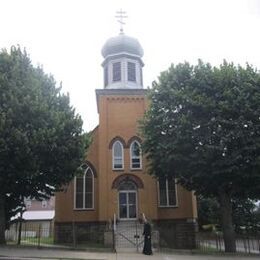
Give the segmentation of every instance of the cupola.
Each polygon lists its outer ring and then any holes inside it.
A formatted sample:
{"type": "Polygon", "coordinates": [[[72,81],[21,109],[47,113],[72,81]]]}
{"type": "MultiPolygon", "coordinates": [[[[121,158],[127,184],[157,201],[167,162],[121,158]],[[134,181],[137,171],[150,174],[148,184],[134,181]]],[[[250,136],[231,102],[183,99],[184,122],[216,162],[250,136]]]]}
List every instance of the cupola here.
{"type": "Polygon", "coordinates": [[[126,35],[121,31],[118,36],[109,38],[104,45],[102,49],[102,55],[104,59],[102,65],[104,69],[104,89],[138,89],[143,88],[142,75],[142,68],[144,65],[143,60],[142,62],[143,51],[142,47],[137,39],[126,35]]]}

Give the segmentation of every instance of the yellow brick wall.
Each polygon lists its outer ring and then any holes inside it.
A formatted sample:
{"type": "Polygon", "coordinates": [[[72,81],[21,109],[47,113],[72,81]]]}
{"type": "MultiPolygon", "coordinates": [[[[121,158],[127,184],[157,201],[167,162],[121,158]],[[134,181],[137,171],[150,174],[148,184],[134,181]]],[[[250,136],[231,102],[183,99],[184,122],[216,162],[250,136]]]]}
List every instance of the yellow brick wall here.
{"type": "Polygon", "coordinates": [[[138,205],[138,214],[144,212],[149,219],[172,219],[195,218],[197,217],[196,199],[192,192],[189,192],[178,185],[178,207],[174,208],[158,208],[157,196],[157,184],[156,180],[146,173],[145,161],[143,161],[143,166],[142,170],[130,170],[130,152],[129,147],[124,149],[124,170],[118,171],[112,170],[112,149],[109,149],[110,141],[117,136],[121,137],[126,143],[134,136],[140,136],[138,122],[142,117],[148,105],[148,102],[144,95],[98,95],[99,125],[94,131],[93,136],[93,141],[87,155],[87,160],[93,164],[97,173],[97,178],[95,178],[95,210],[89,211],[77,211],[72,209],[74,184],[70,184],[66,193],[59,193],[56,197],[56,221],[60,222],[75,221],[107,221],[113,218],[114,213],[118,214],[118,191],[112,188],[113,181],[119,176],[123,174],[132,174],[140,178],[144,185],[144,189],[138,189],[137,195],[138,205]]]}

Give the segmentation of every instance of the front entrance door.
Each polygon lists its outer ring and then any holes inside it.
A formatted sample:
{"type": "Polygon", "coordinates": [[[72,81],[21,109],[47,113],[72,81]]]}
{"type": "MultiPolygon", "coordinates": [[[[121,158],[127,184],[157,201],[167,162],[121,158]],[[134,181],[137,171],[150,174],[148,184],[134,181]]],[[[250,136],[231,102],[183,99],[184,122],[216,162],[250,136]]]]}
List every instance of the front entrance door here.
{"type": "Polygon", "coordinates": [[[137,195],[136,191],[119,191],[119,218],[122,220],[128,220],[137,219],[137,202],[136,204],[137,199],[137,195]]]}

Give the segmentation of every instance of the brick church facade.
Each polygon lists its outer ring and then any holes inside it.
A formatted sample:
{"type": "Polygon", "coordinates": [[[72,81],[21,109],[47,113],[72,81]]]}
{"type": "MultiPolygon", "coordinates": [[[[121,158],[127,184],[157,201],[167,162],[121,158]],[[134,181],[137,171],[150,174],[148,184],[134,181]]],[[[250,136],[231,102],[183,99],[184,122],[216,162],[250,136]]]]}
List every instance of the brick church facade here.
{"type": "Polygon", "coordinates": [[[108,224],[113,222],[115,218],[120,222],[137,220],[144,214],[148,220],[152,221],[163,239],[170,242],[172,247],[177,248],[191,247],[186,243],[194,234],[197,218],[197,210],[196,199],[193,193],[186,190],[172,180],[157,180],[147,173],[147,163],[141,150],[142,140],[139,128],[139,123],[149,105],[147,97],[147,92],[143,87],[142,72],[144,64],[142,60],[143,50],[137,39],[128,36],[121,32],[118,36],[108,39],[102,50],[104,60],[102,64],[104,71],[104,87],[96,90],[97,105],[99,116],[99,124],[92,132],[92,142],[86,156],[83,175],[75,177],[64,192],[56,194],[55,225],[56,239],[59,240],[59,230],[67,226],[76,225],[88,227],[92,225],[98,226],[100,230],[105,230],[108,224]]]}

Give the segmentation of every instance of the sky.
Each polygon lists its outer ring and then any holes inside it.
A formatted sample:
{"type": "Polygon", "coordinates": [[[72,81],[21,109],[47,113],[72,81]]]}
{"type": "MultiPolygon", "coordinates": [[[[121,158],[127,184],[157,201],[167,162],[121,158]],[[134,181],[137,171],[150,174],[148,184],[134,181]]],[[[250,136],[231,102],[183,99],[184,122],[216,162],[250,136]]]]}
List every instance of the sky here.
{"type": "Polygon", "coordinates": [[[58,84],[62,82],[64,92],[69,93],[72,105],[81,116],[84,122],[84,131],[91,131],[98,123],[98,116],[96,104],[95,89],[103,89],[103,77],[101,49],[108,38],[118,35],[120,27],[115,16],[117,11],[122,9],[128,13],[124,30],[125,34],[137,38],[144,49],[144,55],[143,60],[145,64],[143,71],[145,88],[151,85],[152,81],[157,80],[158,76],[172,64],[186,61],[196,65],[198,58],[217,66],[225,59],[230,62],[243,65],[247,62],[260,70],[260,0],[135,0],[0,0],[0,49],[4,48],[9,49],[13,45],[19,45],[27,50],[34,66],[41,65],[45,72],[54,76],[58,84]]]}

